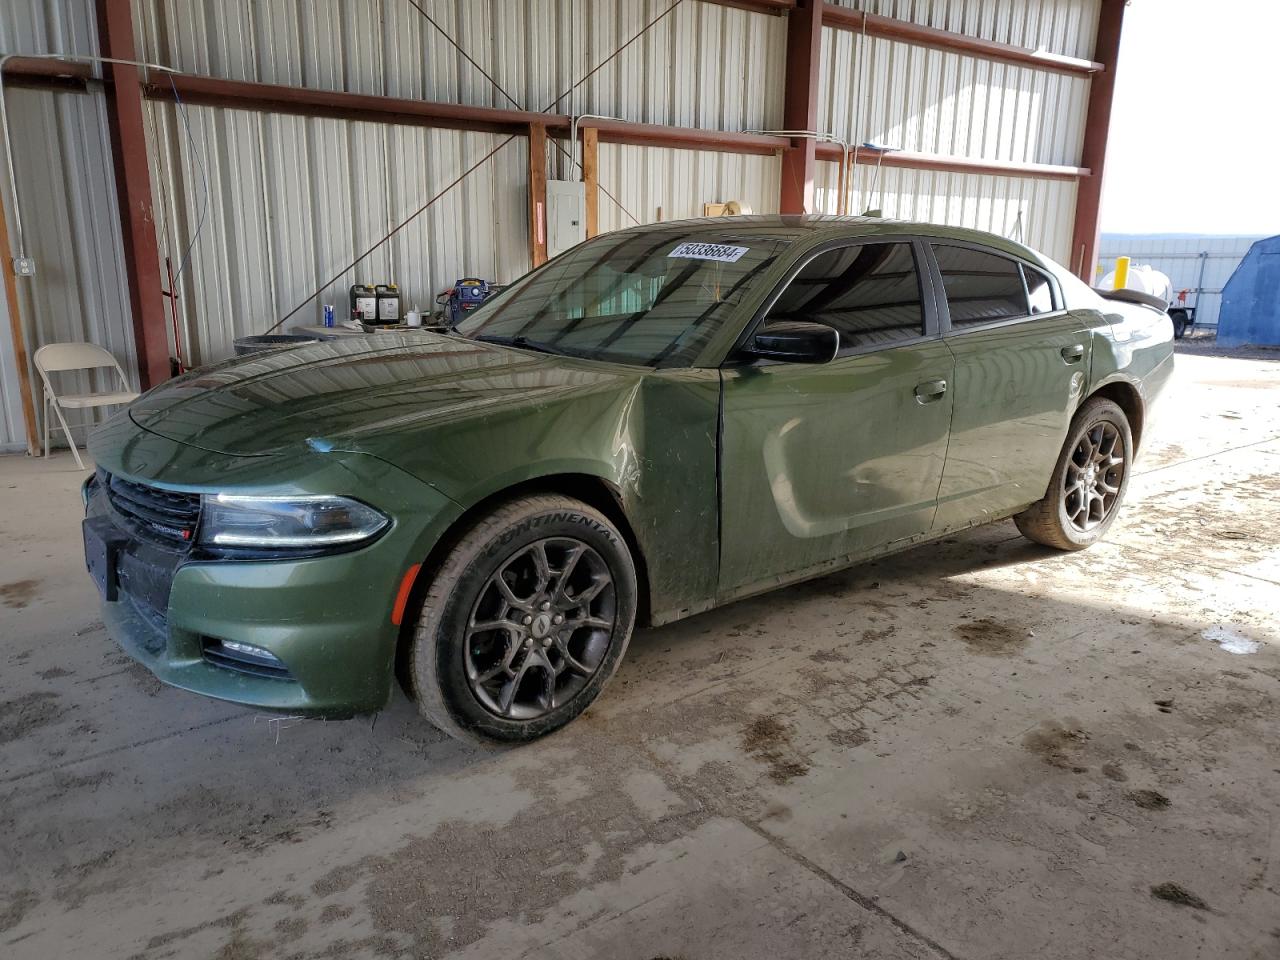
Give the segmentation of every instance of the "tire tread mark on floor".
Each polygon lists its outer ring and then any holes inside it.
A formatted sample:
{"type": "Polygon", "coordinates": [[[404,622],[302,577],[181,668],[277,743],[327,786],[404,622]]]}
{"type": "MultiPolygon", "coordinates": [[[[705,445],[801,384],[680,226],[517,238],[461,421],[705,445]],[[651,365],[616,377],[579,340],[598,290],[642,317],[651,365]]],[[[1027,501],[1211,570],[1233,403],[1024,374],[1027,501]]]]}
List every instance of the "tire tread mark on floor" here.
{"type": "Polygon", "coordinates": [[[197,724],[181,729],[150,737],[144,738],[125,744],[22,773],[0,778],[0,784],[13,783],[44,774],[50,773],[117,753],[174,738],[199,730],[251,715],[251,710],[197,724]]]}
{"type": "MultiPolygon", "coordinates": [[[[1225,454],[1255,447],[1280,440],[1280,435],[1237,446],[1226,448],[1199,456],[1182,459],[1147,470],[1134,471],[1133,477],[1142,477],[1183,465],[1208,459],[1225,454]]],[[[1262,451],[1270,453],[1273,451],[1262,451]]]]}
{"type": "Polygon", "coordinates": [[[884,919],[904,934],[929,948],[947,960],[960,960],[957,956],[929,936],[898,917],[879,904],[876,900],[861,893],[842,881],[757,823],[747,818],[739,817],[739,822],[754,832],[782,854],[840,892],[848,899],[864,909],[884,919]]]}

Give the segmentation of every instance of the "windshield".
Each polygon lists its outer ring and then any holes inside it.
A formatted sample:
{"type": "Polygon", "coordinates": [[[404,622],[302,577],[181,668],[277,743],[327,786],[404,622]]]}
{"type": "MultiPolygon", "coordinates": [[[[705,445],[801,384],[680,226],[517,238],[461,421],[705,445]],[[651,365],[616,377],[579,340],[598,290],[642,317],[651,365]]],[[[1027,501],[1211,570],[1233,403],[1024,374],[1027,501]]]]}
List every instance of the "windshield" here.
{"type": "Polygon", "coordinates": [[[753,278],[769,267],[790,241],[777,237],[735,234],[729,223],[723,232],[685,225],[681,228],[613,233],[585,242],[528,275],[461,322],[456,329],[461,336],[552,353],[645,366],[684,366],[692,361],[747,294],[753,278]]]}

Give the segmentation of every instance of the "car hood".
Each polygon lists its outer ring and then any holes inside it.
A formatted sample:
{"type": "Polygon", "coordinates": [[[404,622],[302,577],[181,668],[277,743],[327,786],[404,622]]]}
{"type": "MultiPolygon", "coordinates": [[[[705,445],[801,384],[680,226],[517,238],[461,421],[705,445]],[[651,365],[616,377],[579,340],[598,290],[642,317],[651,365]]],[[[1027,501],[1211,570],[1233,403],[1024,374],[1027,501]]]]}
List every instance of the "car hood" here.
{"type": "Polygon", "coordinates": [[[197,370],[148,392],[128,409],[132,422],[146,431],[209,451],[236,456],[267,456],[303,442],[317,450],[364,449],[363,438],[503,411],[522,405],[538,406],[579,393],[591,393],[637,378],[641,371],[605,364],[547,355],[425,332],[354,337],[261,353],[197,370]]]}

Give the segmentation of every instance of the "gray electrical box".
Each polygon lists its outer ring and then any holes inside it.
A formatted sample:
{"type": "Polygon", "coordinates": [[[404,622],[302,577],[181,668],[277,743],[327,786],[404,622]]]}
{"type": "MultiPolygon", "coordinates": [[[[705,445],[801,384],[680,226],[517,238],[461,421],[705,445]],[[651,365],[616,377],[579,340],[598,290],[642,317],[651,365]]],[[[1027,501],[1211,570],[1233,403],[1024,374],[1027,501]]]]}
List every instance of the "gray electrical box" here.
{"type": "Polygon", "coordinates": [[[28,257],[15,257],[13,260],[13,267],[15,275],[19,277],[30,277],[35,275],[36,269],[34,258],[28,257]]]}
{"type": "Polygon", "coordinates": [[[585,184],[579,181],[548,180],[547,185],[547,251],[549,257],[553,257],[585,240],[585,184]]]}

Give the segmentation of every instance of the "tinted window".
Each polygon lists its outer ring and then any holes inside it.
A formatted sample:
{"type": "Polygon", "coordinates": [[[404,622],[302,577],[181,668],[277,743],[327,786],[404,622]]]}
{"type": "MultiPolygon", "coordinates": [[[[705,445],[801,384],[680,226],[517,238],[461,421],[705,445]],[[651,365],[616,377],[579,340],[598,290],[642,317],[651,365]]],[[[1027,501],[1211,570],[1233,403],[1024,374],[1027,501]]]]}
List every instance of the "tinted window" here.
{"type": "Polygon", "coordinates": [[[789,284],[770,311],[766,321],[795,320],[826,323],[840,331],[842,350],[884,344],[919,336],[924,333],[924,319],[918,274],[912,249],[908,242],[850,245],[826,252],[812,259],[789,284]]]}
{"type": "Polygon", "coordinates": [[[1019,265],[1010,259],[971,248],[945,245],[933,245],[941,273],[950,311],[951,327],[956,328],[1027,316],[1029,311],[1019,265]]]}
{"type": "Polygon", "coordinates": [[[522,278],[463,319],[455,330],[462,336],[545,352],[647,366],[685,366],[694,359],[748,293],[756,276],[771,265],[789,241],[759,233],[736,234],[729,225],[653,227],[606,234],[584,242],[522,278]]]}
{"type": "Polygon", "coordinates": [[[1030,313],[1033,315],[1051,312],[1055,309],[1054,291],[1051,283],[1046,275],[1035,269],[1024,264],[1023,271],[1029,297],[1030,313]]]}

